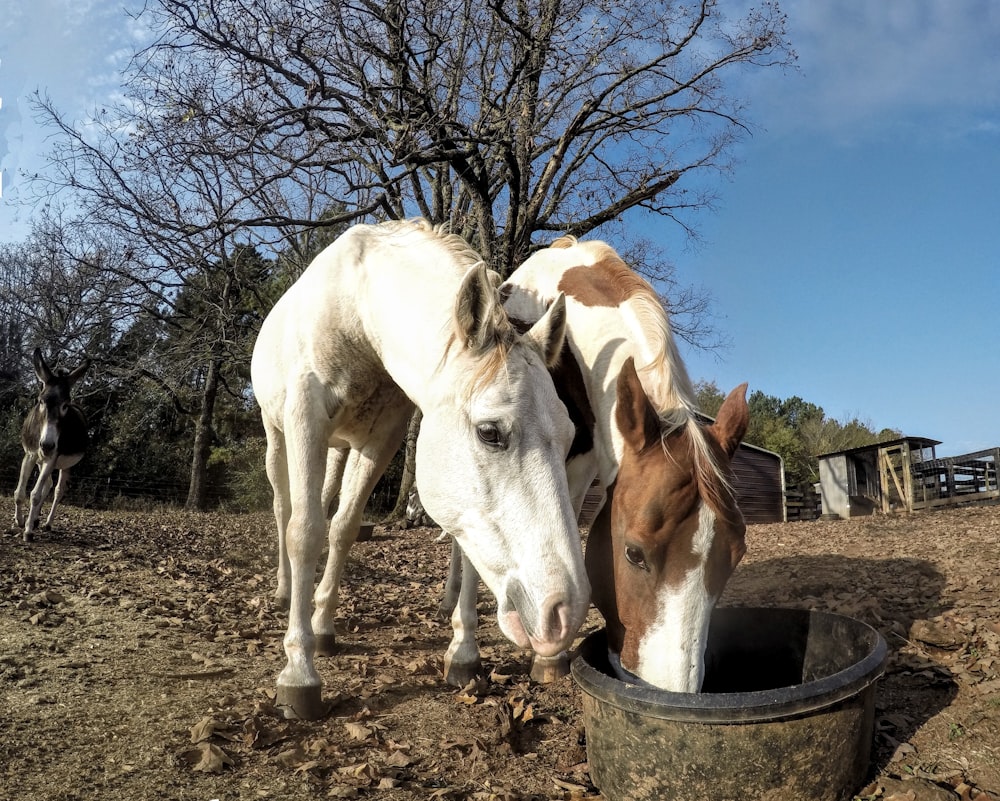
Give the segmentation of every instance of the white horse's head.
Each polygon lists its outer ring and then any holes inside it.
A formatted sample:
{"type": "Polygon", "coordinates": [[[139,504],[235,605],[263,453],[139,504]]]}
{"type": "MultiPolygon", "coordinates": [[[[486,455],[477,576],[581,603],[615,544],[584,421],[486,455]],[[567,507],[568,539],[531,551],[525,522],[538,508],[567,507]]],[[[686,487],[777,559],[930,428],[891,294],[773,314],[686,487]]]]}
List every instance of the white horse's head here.
{"type": "Polygon", "coordinates": [[[472,268],[463,281],[455,307],[453,340],[435,378],[434,403],[424,404],[416,458],[417,482],[426,512],[454,536],[497,599],[500,629],[514,642],[544,655],[553,655],[569,646],[588,609],[590,590],[583,563],[580,539],[567,488],[565,460],[575,432],[564,406],[558,398],[547,369],[559,354],[565,336],[565,304],[561,296],[528,332],[518,337],[503,311],[498,294],[483,265],[472,268]]]}

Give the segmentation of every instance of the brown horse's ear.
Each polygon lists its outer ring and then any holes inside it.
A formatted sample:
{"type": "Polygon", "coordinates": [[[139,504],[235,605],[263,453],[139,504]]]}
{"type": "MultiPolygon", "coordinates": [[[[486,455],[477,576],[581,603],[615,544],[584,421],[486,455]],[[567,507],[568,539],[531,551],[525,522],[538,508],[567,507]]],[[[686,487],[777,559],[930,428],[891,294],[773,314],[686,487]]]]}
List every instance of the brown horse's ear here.
{"type": "Polygon", "coordinates": [[[748,386],[745,382],[731,391],[721,406],[715,421],[709,428],[730,459],[732,458],[746,433],[749,423],[749,411],[745,396],[748,386]]]}
{"type": "Polygon", "coordinates": [[[617,382],[616,423],[626,443],[633,451],[640,452],[650,445],[661,441],[661,430],[659,417],[649,401],[636,372],[633,358],[629,357],[623,364],[617,382]]]}

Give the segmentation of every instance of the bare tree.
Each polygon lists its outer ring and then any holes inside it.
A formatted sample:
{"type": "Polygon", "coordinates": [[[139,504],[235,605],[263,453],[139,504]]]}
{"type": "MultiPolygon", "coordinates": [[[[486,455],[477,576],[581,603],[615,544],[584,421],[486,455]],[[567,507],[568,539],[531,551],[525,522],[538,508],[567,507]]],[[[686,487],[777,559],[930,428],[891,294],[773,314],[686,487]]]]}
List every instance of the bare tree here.
{"type": "MultiPolygon", "coordinates": [[[[773,2],[728,18],[712,0],[646,0],[638,5],[589,0],[158,0],[150,13],[160,37],[143,55],[143,68],[161,75],[159,102],[172,104],[188,124],[212,131],[219,156],[237,163],[271,166],[260,193],[282,181],[299,185],[307,194],[323,183],[344,206],[333,222],[375,215],[398,217],[419,214],[438,222],[449,221],[505,276],[528,255],[538,232],[582,234],[619,222],[628,211],[641,208],[689,227],[690,214],[711,200],[690,179],[696,174],[728,169],[731,145],[746,129],[744,104],[726,92],[725,78],[749,67],[787,64],[794,58],[785,41],[784,16],[773,2]]],[[[310,223],[269,202],[265,213],[251,224],[310,223]]]]}
{"type": "MultiPolygon", "coordinates": [[[[80,227],[115,245],[95,263],[92,248],[79,249],[78,262],[124,283],[129,304],[178,326],[178,299],[198,294],[198,315],[187,319],[188,345],[138,367],[169,392],[190,375],[198,375],[202,389],[197,411],[189,507],[201,506],[214,401],[232,366],[247,363],[246,340],[231,335],[241,302],[264,285],[231,256],[245,246],[271,249],[294,276],[332,231],[359,219],[421,215],[450,225],[473,243],[496,270],[506,275],[549,235],[621,229],[628,213],[639,208],[689,229],[691,214],[712,200],[695,176],[728,169],[731,146],[747,127],[742,101],[728,93],[725,79],[747,68],[790,64],[782,14],[774,2],[728,17],[711,0],[644,0],[638,5],[588,0],[149,0],[142,21],[154,31],[154,43],[135,55],[125,77],[123,101],[96,112],[84,127],[68,122],[45,97],[37,97],[37,110],[58,133],[50,170],[35,182],[42,195],[70,193],[80,227]]],[[[676,287],[671,269],[656,252],[638,248],[629,259],[670,294],[669,306],[680,335],[698,343],[706,335],[704,297],[676,287]]]]}
{"type": "MultiPolygon", "coordinates": [[[[246,304],[266,286],[265,267],[247,242],[250,220],[260,217],[259,208],[248,199],[263,178],[219,157],[213,148],[212,132],[200,127],[197,131],[151,102],[156,96],[148,74],[133,74],[129,101],[98,116],[87,127],[72,126],[45,98],[38,98],[37,107],[60,135],[52,152],[52,170],[36,180],[35,188],[52,193],[71,191],[77,229],[114,245],[96,250],[90,241],[66,240],[67,256],[78,272],[119,284],[115,302],[137,314],[158,320],[171,333],[131,365],[116,365],[150,381],[173,399],[175,406],[193,421],[194,437],[187,507],[201,509],[206,503],[206,470],[214,433],[212,423],[218,394],[228,386],[227,377],[247,368],[252,337],[247,336],[246,304]],[[198,395],[191,398],[191,385],[198,386],[198,395]]],[[[80,313],[94,312],[95,304],[80,304],[80,313]]],[[[270,202],[283,202],[280,193],[270,193],[270,202]]],[[[267,298],[251,303],[259,309],[267,298]]]]}

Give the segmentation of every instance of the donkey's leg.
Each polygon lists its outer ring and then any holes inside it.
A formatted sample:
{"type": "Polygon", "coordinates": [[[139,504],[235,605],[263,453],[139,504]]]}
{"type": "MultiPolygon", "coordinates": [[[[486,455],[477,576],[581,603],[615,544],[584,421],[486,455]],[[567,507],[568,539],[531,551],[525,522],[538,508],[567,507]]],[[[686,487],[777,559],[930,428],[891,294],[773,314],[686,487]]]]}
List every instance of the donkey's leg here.
{"type": "Polygon", "coordinates": [[[42,505],[47,497],[52,486],[52,475],[55,461],[53,457],[42,463],[38,479],[30,497],[30,506],[28,518],[24,532],[24,542],[30,542],[33,538],[33,533],[36,527],[42,505]]]}
{"type": "Polygon", "coordinates": [[[454,686],[463,687],[482,673],[481,659],[476,638],[476,631],[478,623],[477,607],[479,578],[478,572],[456,544],[453,553],[453,561],[457,551],[460,557],[457,561],[461,566],[460,589],[456,605],[451,617],[453,632],[453,636],[444,658],[444,675],[446,682],[454,686]]]}
{"type": "Polygon", "coordinates": [[[462,551],[453,537],[451,543],[451,553],[448,576],[446,580],[444,593],[438,608],[438,614],[444,620],[449,620],[456,608],[459,598],[462,579],[462,551]]]}
{"type": "Polygon", "coordinates": [[[284,436],[281,430],[265,422],[267,441],[265,464],[267,477],[272,488],[273,500],[272,506],[277,528],[278,540],[277,584],[274,597],[275,606],[282,610],[288,610],[290,603],[290,569],[286,545],[286,532],[291,512],[288,473],[284,436]]]}
{"type": "Polygon", "coordinates": [[[57,507],[65,495],[68,487],[68,483],[70,468],[64,468],[59,470],[59,477],[55,487],[51,507],[43,528],[47,529],[51,529],[57,507]]]}
{"type": "Polygon", "coordinates": [[[357,538],[365,506],[372,491],[397,450],[404,434],[407,414],[400,422],[383,420],[389,428],[382,435],[369,441],[361,450],[352,450],[346,460],[338,508],[330,524],[328,558],[323,577],[315,593],[315,610],[312,621],[317,641],[317,653],[328,655],[334,652],[336,644],[334,618],[339,602],[339,591],[344,567],[349,550],[357,538]]]}
{"type": "Polygon", "coordinates": [[[322,700],[321,680],[314,666],[315,638],[311,624],[312,594],[317,560],[322,550],[325,518],[322,502],[322,481],[328,448],[327,411],[321,402],[310,402],[318,394],[312,386],[297,387],[298,397],[290,398],[286,405],[284,436],[290,506],[285,542],[290,581],[289,623],[283,643],[287,661],[277,680],[277,704],[287,717],[310,719],[322,717],[327,710],[322,700]]]}
{"type": "Polygon", "coordinates": [[[25,524],[26,520],[26,508],[28,500],[27,489],[28,483],[37,461],[32,453],[25,453],[21,465],[19,479],[14,495],[15,507],[15,523],[18,528],[22,528],[25,524]]]}

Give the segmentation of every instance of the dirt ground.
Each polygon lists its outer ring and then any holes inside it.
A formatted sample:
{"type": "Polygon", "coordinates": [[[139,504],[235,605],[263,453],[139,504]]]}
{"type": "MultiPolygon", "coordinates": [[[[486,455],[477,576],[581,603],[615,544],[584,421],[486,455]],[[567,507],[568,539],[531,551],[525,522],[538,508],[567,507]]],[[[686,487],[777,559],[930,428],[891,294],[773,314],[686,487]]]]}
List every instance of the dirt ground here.
{"type": "MultiPolygon", "coordinates": [[[[341,652],[319,663],[333,711],[321,722],[285,722],[273,707],[273,683],[282,663],[283,615],[272,608],[275,540],[269,515],[190,515],[171,511],[101,513],[69,507],[59,513],[56,528],[26,547],[13,530],[0,535],[0,799],[95,799],[222,801],[281,798],[477,799],[511,801],[600,797],[589,781],[579,691],[570,677],[546,687],[525,679],[526,657],[498,634],[493,601],[483,592],[481,640],[489,679],[468,692],[448,688],[439,676],[450,627],[436,616],[449,548],[430,530],[392,531],[379,526],[372,541],[356,546],[348,566],[340,616],[341,652]]],[[[747,556],[730,583],[722,603],[813,608],[848,614],[878,627],[891,647],[887,672],[879,684],[871,784],[859,790],[859,798],[912,801],[1000,799],[1000,506],[899,516],[750,527],[747,556]]],[[[593,612],[582,635],[602,625],[593,612]]],[[[9,500],[0,509],[11,520],[9,500]]]]}

